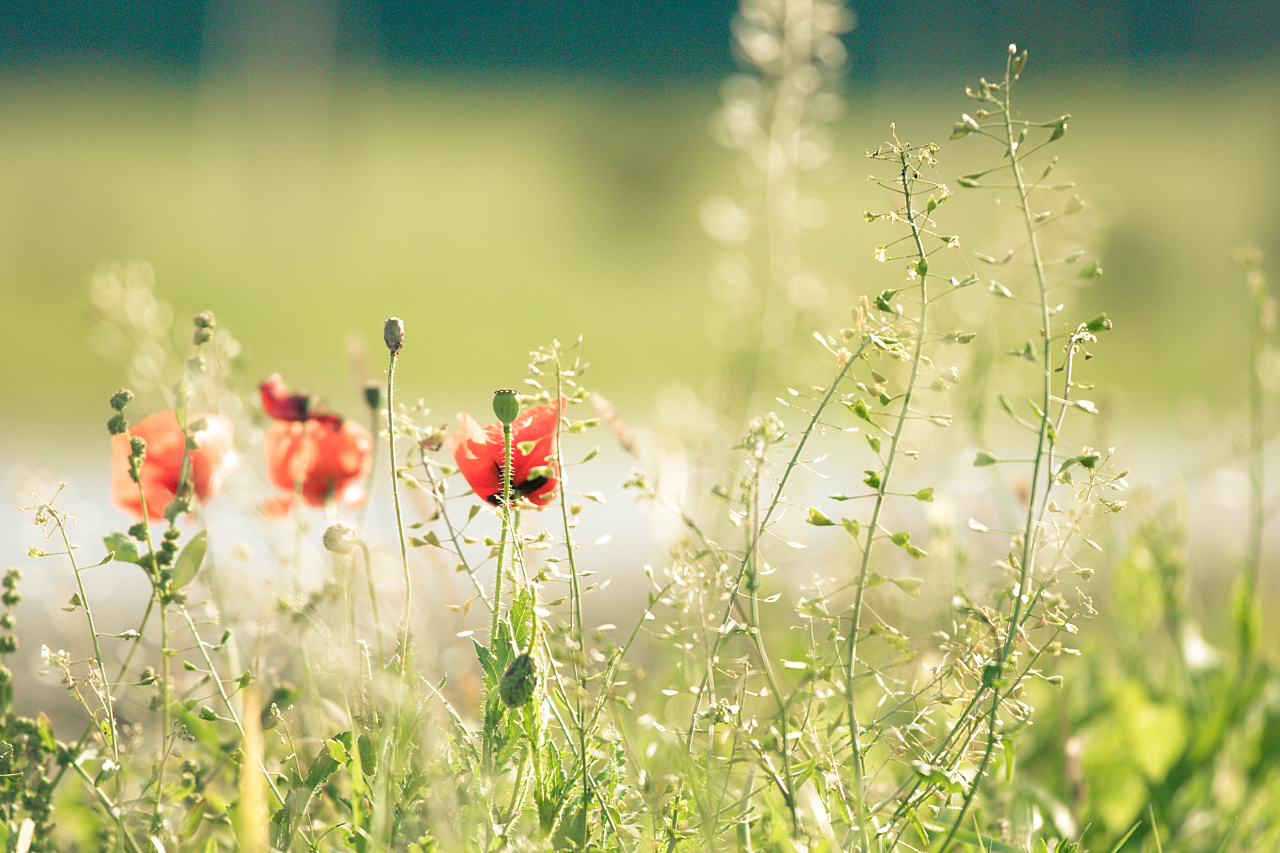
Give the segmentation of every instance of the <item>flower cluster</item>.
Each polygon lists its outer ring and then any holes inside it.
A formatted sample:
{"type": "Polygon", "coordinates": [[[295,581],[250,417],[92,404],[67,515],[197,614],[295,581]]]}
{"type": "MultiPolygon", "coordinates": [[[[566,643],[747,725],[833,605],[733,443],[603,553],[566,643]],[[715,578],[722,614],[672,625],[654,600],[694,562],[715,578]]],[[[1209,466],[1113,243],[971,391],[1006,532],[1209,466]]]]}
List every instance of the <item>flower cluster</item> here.
{"type": "MultiPolygon", "coordinates": [[[[288,512],[296,494],[309,506],[322,507],[331,501],[359,507],[365,499],[364,481],[371,467],[372,438],[366,428],[324,410],[311,394],[291,392],[277,373],[258,385],[264,412],[273,419],[263,443],[268,479],[282,492],[265,505],[269,515],[288,512]]],[[[164,517],[166,507],[180,494],[198,504],[211,500],[238,459],[232,445],[233,430],[229,419],[218,415],[193,416],[185,433],[172,410],[147,417],[126,432],[122,415],[117,417],[120,432],[112,437],[112,501],[141,518],[144,495],[147,514],[153,521],[164,517]],[[134,479],[133,468],[139,454],[142,459],[134,479]]],[[[511,445],[511,505],[522,501],[541,510],[554,501],[559,485],[559,467],[555,444],[556,428],[565,399],[549,404],[534,406],[520,414],[512,392],[507,414],[511,445]]],[[[458,413],[460,429],[446,438],[459,470],[479,498],[495,506],[502,506],[506,452],[503,422],[481,426],[467,413],[458,413]]]]}

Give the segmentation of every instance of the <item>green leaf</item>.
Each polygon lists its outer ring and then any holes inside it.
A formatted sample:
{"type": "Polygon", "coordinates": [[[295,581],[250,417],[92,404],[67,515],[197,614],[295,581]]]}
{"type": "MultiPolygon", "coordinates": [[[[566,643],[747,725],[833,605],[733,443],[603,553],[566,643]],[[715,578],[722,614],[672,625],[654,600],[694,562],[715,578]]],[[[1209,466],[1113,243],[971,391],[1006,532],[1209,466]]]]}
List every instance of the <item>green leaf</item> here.
{"type": "Polygon", "coordinates": [[[860,523],[856,520],[852,519],[842,518],[842,524],[847,531],[856,538],[860,536],[860,523]]]}
{"type": "Polygon", "coordinates": [[[171,576],[172,588],[176,590],[185,586],[194,579],[204,559],[207,548],[207,530],[202,530],[191,538],[181,551],[175,561],[171,576]]]}
{"type": "Polygon", "coordinates": [[[1078,273],[1078,277],[1085,280],[1093,280],[1099,278],[1102,274],[1102,270],[1097,260],[1091,262],[1087,265],[1078,273]]]}
{"type": "Polygon", "coordinates": [[[976,467],[984,467],[1000,463],[1000,459],[993,454],[985,450],[981,450],[977,452],[973,465],[976,467]]]}
{"type": "Polygon", "coordinates": [[[921,489],[912,496],[920,502],[932,502],[934,490],[933,487],[927,487],[921,489]]]}
{"type": "Polygon", "coordinates": [[[56,752],[57,748],[57,743],[53,733],[53,727],[50,718],[42,711],[37,714],[36,725],[37,734],[41,744],[47,752],[52,753],[56,752]]]}
{"type": "Polygon", "coordinates": [[[134,541],[127,534],[120,532],[115,532],[104,537],[104,543],[113,560],[137,564],[139,557],[134,541]]]}
{"type": "Polygon", "coordinates": [[[1108,317],[1106,313],[1102,313],[1085,324],[1086,330],[1090,332],[1098,332],[1112,329],[1112,322],[1108,317]]]}
{"type": "Polygon", "coordinates": [[[867,433],[866,438],[869,445],[874,452],[879,453],[881,448],[881,443],[879,438],[867,433]]]}
{"type": "Polygon", "coordinates": [[[857,399],[851,404],[846,402],[845,405],[858,417],[870,423],[871,421],[869,411],[866,405],[861,399],[857,399]]]}
{"type": "Polygon", "coordinates": [[[880,474],[877,470],[867,469],[863,472],[869,475],[862,481],[871,488],[878,490],[881,486],[880,474]]]}
{"type": "Polygon", "coordinates": [[[808,518],[806,519],[807,523],[817,526],[833,526],[836,524],[832,520],[816,508],[810,508],[808,518]]]}

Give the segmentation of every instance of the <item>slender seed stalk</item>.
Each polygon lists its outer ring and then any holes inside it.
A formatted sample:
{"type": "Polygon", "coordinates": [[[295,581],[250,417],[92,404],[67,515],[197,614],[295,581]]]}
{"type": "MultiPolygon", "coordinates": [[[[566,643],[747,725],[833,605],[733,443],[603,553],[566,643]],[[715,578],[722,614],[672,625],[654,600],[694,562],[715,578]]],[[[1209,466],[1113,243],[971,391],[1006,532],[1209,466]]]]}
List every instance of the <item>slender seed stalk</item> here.
{"type": "Polygon", "coordinates": [[[901,165],[901,181],[906,221],[909,225],[915,245],[919,274],[920,314],[916,322],[916,334],[912,345],[911,366],[872,512],[867,528],[846,644],[846,709],[850,730],[850,741],[854,766],[854,777],[863,849],[870,850],[869,821],[865,800],[865,759],[860,737],[855,697],[855,683],[858,661],[857,652],[865,594],[874,544],[879,534],[879,521],[892,476],[900,442],[908,417],[921,363],[928,302],[926,254],[915,212],[912,208],[911,169],[907,161],[907,151],[899,146],[898,153],[901,165]]]}
{"type": "Polygon", "coordinates": [[[1022,157],[1018,151],[1018,134],[1013,117],[1011,90],[1016,77],[1013,68],[1016,50],[1011,44],[1007,57],[1002,107],[1006,151],[1024,221],[1038,295],[1043,343],[1040,352],[1042,384],[1036,448],[1029,491],[1020,562],[1019,578],[1004,639],[998,649],[995,665],[1000,668],[994,679],[984,678],[981,690],[991,690],[987,740],[984,753],[959,810],[938,853],[944,853],[951,846],[961,823],[971,806],[994,751],[996,717],[1003,698],[1000,682],[1023,623],[1031,611],[1035,599],[1027,592],[1037,548],[1040,513],[1047,507],[1048,492],[1052,490],[1052,480],[1044,484],[1044,502],[1038,509],[1037,502],[1043,477],[1048,475],[1053,465],[1056,430],[1051,431],[1050,416],[1052,397],[1052,342],[1046,274],[1022,169],[1022,157]]]}
{"type": "MultiPolygon", "coordinates": [[[[218,677],[207,644],[199,634],[194,620],[185,606],[179,605],[178,610],[184,619],[194,639],[208,670],[212,677],[211,679],[233,723],[243,739],[246,735],[239,715],[226,690],[222,679],[218,677]]],[[[272,775],[260,762],[257,768],[263,773],[268,785],[279,805],[284,805],[284,798],[278,788],[272,775]]]]}
{"type": "MultiPolygon", "coordinates": [[[[586,692],[586,674],[583,668],[586,664],[585,633],[583,621],[580,580],[576,562],[575,549],[569,517],[564,466],[561,449],[562,419],[557,412],[554,452],[560,476],[559,497],[567,557],[570,569],[571,636],[577,645],[576,653],[570,655],[577,685],[575,722],[582,772],[582,792],[584,813],[588,806],[590,797],[590,776],[588,770],[588,754],[585,743],[586,735],[585,712],[582,705],[586,692]]],[[[557,407],[563,398],[563,370],[558,356],[556,362],[556,395],[557,407]]],[[[587,822],[584,817],[580,846],[585,850],[587,842],[587,822]]]]}

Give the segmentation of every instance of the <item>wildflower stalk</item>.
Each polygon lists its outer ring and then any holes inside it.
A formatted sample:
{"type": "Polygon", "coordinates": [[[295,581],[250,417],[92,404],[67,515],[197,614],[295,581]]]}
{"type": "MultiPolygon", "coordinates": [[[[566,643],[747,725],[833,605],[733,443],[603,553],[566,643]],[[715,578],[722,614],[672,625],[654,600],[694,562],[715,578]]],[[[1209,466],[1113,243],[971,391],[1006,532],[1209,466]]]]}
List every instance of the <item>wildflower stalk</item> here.
{"type": "Polygon", "coordinates": [[[398,353],[403,346],[404,332],[403,322],[393,316],[387,320],[384,326],[384,339],[389,351],[388,379],[386,393],[386,412],[388,427],[388,448],[394,509],[405,583],[405,598],[403,622],[404,641],[401,656],[401,678],[406,676],[409,653],[409,635],[411,608],[411,581],[407,557],[407,546],[399,490],[394,434],[394,374],[398,353]]]}
{"type": "MultiPolygon", "coordinates": [[[[1022,167],[1023,154],[1018,151],[1026,124],[1014,121],[1011,91],[1025,61],[1025,51],[1020,57],[1014,45],[1010,45],[1006,60],[1006,72],[999,103],[1004,133],[1003,145],[1013,179],[1031,257],[1040,314],[1042,344],[1040,348],[1041,390],[1036,444],[1023,531],[1018,580],[1004,637],[996,652],[996,660],[988,667],[974,701],[983,693],[991,691],[990,706],[987,713],[987,738],[982,757],[938,853],[945,853],[952,844],[990,763],[996,740],[997,714],[1005,696],[1014,686],[1004,684],[1005,671],[1024,622],[1028,619],[1040,591],[1033,596],[1028,594],[1028,586],[1033,575],[1040,523],[1047,508],[1053,481],[1044,482],[1052,470],[1058,431],[1050,423],[1053,372],[1051,364],[1053,338],[1050,332],[1050,310],[1045,269],[1022,167]]],[[[1058,418],[1060,424],[1067,405],[1065,393],[1058,418]]]]}
{"type": "MultiPolygon", "coordinates": [[[[42,502],[42,507],[53,521],[65,548],[75,576],[80,601],[85,613],[94,651],[94,663],[102,682],[100,690],[102,704],[107,716],[111,760],[119,766],[121,760],[111,683],[106,672],[98,634],[81,575],[82,570],[74,556],[74,551],[65,527],[65,516],[53,508],[51,500],[42,502]]],[[[106,802],[109,807],[108,814],[112,815],[117,827],[117,845],[127,840],[135,851],[138,847],[129,834],[124,821],[123,810],[106,802]]],[[[74,759],[71,763],[89,785],[90,789],[105,803],[107,798],[74,759]]],[[[123,794],[123,772],[117,771],[115,775],[118,801],[123,794]]],[[[90,732],[86,733],[81,739],[81,747],[90,732]]],[[[161,798],[157,793],[157,811],[161,798]]]]}
{"type": "MultiPolygon", "coordinates": [[[[727,625],[735,608],[739,607],[738,596],[742,589],[764,533],[776,508],[781,505],[782,495],[791,474],[800,464],[800,457],[807,442],[817,427],[822,415],[855,362],[872,345],[869,340],[863,342],[847,359],[838,371],[799,437],[794,452],[781,473],[773,497],[755,530],[739,563],[739,571],[730,591],[729,598],[720,620],[720,626],[727,625]]],[[[685,738],[686,748],[692,749],[692,741],[701,704],[701,700],[695,701],[685,738]]],[[[715,660],[727,631],[716,631],[708,658],[715,660]]],[[[710,674],[709,670],[703,674],[702,681],[696,695],[700,697],[706,694],[706,688],[710,674]]]]}
{"type": "Polygon", "coordinates": [[[424,471],[431,488],[431,493],[437,504],[440,516],[444,522],[448,533],[453,555],[457,557],[461,567],[467,575],[476,594],[488,609],[493,610],[494,604],[485,590],[473,567],[468,560],[460,539],[460,530],[453,523],[449,515],[445,498],[445,489],[442,480],[437,477],[430,463],[424,458],[423,465],[424,471]]]}
{"type": "Polygon", "coordinates": [[[123,820],[123,810],[118,804],[111,801],[77,761],[72,761],[68,764],[79,776],[108,814],[113,815],[117,825],[117,849],[127,849],[132,853],[142,853],[142,849],[129,831],[123,820]]]}
{"type": "MultiPolygon", "coordinates": [[[[246,736],[241,719],[225,688],[222,679],[218,677],[215,666],[209,653],[208,645],[200,635],[193,618],[185,606],[179,604],[178,611],[184,619],[211,676],[212,681],[233,723],[243,740],[246,736]]],[[[285,801],[270,772],[259,762],[257,768],[263,775],[278,804],[283,806],[285,801]]]]}
{"type": "Polygon", "coordinates": [[[870,850],[870,842],[865,795],[865,768],[856,707],[855,681],[857,674],[859,634],[872,552],[880,533],[879,521],[889,489],[902,435],[910,413],[910,407],[922,360],[922,348],[927,326],[926,315],[928,305],[927,260],[916,212],[912,208],[911,175],[914,169],[908,164],[908,150],[895,142],[895,151],[901,166],[900,181],[904,204],[905,216],[915,247],[915,268],[919,281],[920,314],[916,319],[916,332],[911,351],[910,374],[905,386],[866,533],[866,541],[863,547],[846,645],[845,678],[846,713],[849,725],[857,804],[863,849],[870,850]]]}
{"type": "Polygon", "coordinates": [[[512,439],[511,424],[503,422],[504,453],[501,531],[498,549],[492,612],[491,637],[490,641],[492,649],[497,641],[500,618],[503,580],[503,567],[508,539],[511,534],[511,514],[510,507],[511,495],[512,439]]]}
{"type": "MultiPolygon", "coordinates": [[[[556,422],[554,451],[560,475],[560,506],[565,539],[566,554],[570,570],[570,599],[572,604],[570,634],[577,647],[570,656],[577,684],[574,723],[577,730],[579,755],[582,769],[582,792],[584,813],[587,808],[590,796],[590,777],[588,765],[588,754],[585,743],[586,736],[585,713],[582,704],[586,691],[586,675],[585,632],[583,623],[580,580],[576,564],[575,549],[570,522],[565,471],[561,448],[563,416],[558,416],[556,422]]],[[[557,347],[556,368],[556,401],[563,401],[563,369],[557,347]]],[[[584,815],[580,848],[587,849],[587,822],[584,815]]]]}

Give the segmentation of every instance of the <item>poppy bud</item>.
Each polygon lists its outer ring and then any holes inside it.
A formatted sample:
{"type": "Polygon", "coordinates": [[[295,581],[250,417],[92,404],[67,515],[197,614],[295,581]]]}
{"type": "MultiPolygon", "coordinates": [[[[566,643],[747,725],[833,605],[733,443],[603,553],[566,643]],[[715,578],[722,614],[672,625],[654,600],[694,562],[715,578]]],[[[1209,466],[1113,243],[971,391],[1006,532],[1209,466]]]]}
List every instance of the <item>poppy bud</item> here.
{"type": "Polygon", "coordinates": [[[509,427],[519,415],[520,407],[516,391],[508,389],[495,391],[493,403],[493,410],[499,421],[505,427],[509,427]]]}
{"type": "Polygon", "coordinates": [[[370,409],[377,410],[381,408],[383,404],[383,392],[381,383],[374,382],[370,382],[365,385],[364,392],[365,401],[370,409]]]}
{"type": "Polygon", "coordinates": [[[384,341],[389,351],[393,354],[397,354],[403,346],[404,336],[404,327],[402,322],[399,318],[391,317],[384,323],[384,341]]]}
{"type": "Polygon", "coordinates": [[[523,653],[516,657],[499,681],[499,694],[504,704],[511,709],[522,707],[532,699],[537,682],[537,665],[528,653],[523,653]]]}
{"type": "Polygon", "coordinates": [[[360,536],[353,527],[342,522],[333,522],[325,529],[322,539],[324,547],[332,553],[343,555],[350,554],[361,542],[360,536]]]}

